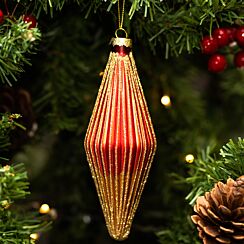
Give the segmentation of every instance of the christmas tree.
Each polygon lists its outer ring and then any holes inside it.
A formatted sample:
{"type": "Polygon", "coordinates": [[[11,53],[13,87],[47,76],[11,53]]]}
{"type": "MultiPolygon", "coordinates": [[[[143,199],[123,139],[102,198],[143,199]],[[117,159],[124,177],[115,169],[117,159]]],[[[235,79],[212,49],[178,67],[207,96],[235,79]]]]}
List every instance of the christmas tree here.
{"type": "Polygon", "coordinates": [[[110,233],[114,225],[127,232],[124,244],[139,243],[243,243],[244,239],[244,191],[244,141],[243,137],[244,125],[243,113],[244,97],[244,4],[242,0],[221,0],[163,1],[155,0],[105,1],[99,0],[85,1],[81,0],[11,1],[2,0],[0,6],[0,76],[1,80],[0,95],[0,152],[1,166],[0,187],[1,243],[41,243],[45,244],[78,243],[117,243],[109,235],[106,222],[111,236],[117,239],[125,239],[110,233]],[[114,134],[114,146],[102,139],[114,134]],[[123,39],[123,44],[112,41],[112,50],[109,44],[111,38],[123,39]],[[157,147],[153,162],[151,162],[156,144],[154,133],[157,139],[157,147]],[[124,41],[127,36],[132,39],[132,44],[124,41]],[[30,195],[28,190],[27,173],[30,184],[30,195]],[[14,200],[26,198],[15,205],[14,200]],[[52,224],[48,231],[44,231],[49,225],[52,219],[52,224]],[[133,223],[129,234],[130,223],[133,218],[133,223]],[[143,91],[148,104],[144,102],[143,91]],[[117,157],[124,160],[122,165],[117,157]],[[136,201],[142,192],[141,200],[136,201]]]}

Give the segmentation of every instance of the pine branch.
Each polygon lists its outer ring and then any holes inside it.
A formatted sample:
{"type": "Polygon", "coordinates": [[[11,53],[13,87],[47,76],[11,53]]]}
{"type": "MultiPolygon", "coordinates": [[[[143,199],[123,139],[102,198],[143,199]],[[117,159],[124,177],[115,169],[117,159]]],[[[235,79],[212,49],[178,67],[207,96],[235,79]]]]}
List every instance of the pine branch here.
{"type": "Polygon", "coordinates": [[[0,242],[4,244],[15,243],[21,244],[26,243],[33,243],[33,240],[30,239],[30,234],[46,229],[50,223],[43,221],[39,218],[36,213],[27,213],[23,214],[16,209],[11,208],[15,200],[25,198],[25,196],[29,194],[28,188],[29,184],[27,180],[27,174],[23,165],[24,164],[17,164],[12,166],[0,166],[0,219],[1,217],[0,226],[0,242]]]}
{"type": "MultiPolygon", "coordinates": [[[[37,213],[28,212],[23,214],[17,209],[13,207],[16,200],[23,199],[30,194],[29,189],[29,184],[27,176],[27,173],[23,164],[15,164],[10,166],[10,165],[0,166],[0,236],[0,243],[7,244],[12,243],[21,244],[25,243],[26,244],[34,243],[34,241],[30,239],[30,234],[44,230],[46,230],[50,224],[38,217],[37,213]]],[[[18,127],[25,129],[15,121],[21,116],[17,114],[1,114],[0,127],[0,147],[1,151],[5,150],[10,144],[9,135],[10,131],[18,127]]]]}
{"type": "Polygon", "coordinates": [[[0,187],[1,191],[0,193],[1,205],[5,208],[6,208],[5,204],[7,203],[9,204],[13,202],[17,199],[22,199],[27,195],[30,193],[26,190],[28,190],[28,186],[29,184],[27,181],[27,173],[25,172],[23,164],[16,164],[18,165],[10,166],[8,165],[1,168],[0,169],[0,187]]]}
{"type": "Polygon", "coordinates": [[[191,176],[185,179],[187,183],[192,185],[192,189],[186,198],[192,206],[197,198],[213,188],[214,184],[220,181],[227,182],[225,181],[229,178],[235,179],[244,174],[244,161],[243,157],[244,153],[244,139],[238,138],[238,142],[231,140],[220,150],[220,154],[221,158],[217,159],[211,156],[213,148],[208,147],[206,151],[202,151],[201,153],[192,165],[189,166],[191,176]]]}
{"type": "Polygon", "coordinates": [[[224,166],[221,170],[225,172],[228,176],[234,179],[244,174],[244,139],[238,138],[238,142],[233,142],[233,140],[230,140],[225,146],[224,145],[220,151],[220,154],[223,158],[224,162],[224,166]]]}
{"type": "MultiPolygon", "coordinates": [[[[132,30],[136,34],[137,38],[141,39],[155,51],[157,46],[164,50],[166,59],[170,56],[178,56],[183,53],[192,53],[200,48],[200,41],[203,35],[211,34],[214,28],[221,26],[238,25],[243,25],[243,14],[244,4],[242,0],[194,0],[188,1],[176,0],[172,1],[148,0],[131,0],[126,3],[125,13],[127,17],[125,20],[125,26],[128,30],[132,30]]],[[[97,14],[104,15],[105,10],[111,12],[112,16],[117,16],[117,0],[103,1],[105,0],[92,0],[88,1],[80,0],[47,0],[43,1],[39,0],[31,1],[25,0],[26,6],[33,5],[31,8],[39,15],[42,10],[53,15],[53,11],[59,11],[63,9],[65,5],[72,2],[76,2],[85,14],[83,15],[86,19],[92,12],[97,14]]]]}
{"type": "MultiPolygon", "coordinates": [[[[65,0],[35,0],[34,8],[35,12],[36,12],[40,13],[43,9],[47,14],[48,12],[52,15],[50,16],[53,16],[53,12],[54,10],[61,11],[64,6],[65,3],[69,1],[65,0]]],[[[29,2],[28,0],[27,2],[29,2]]]]}
{"type": "Polygon", "coordinates": [[[11,85],[11,81],[14,80],[16,81],[19,74],[24,71],[24,65],[26,64],[31,65],[28,59],[27,55],[33,53],[36,42],[36,40],[39,40],[41,35],[39,30],[36,28],[29,29],[29,23],[24,23],[24,22],[21,16],[17,21],[7,18],[5,19],[4,24],[0,25],[0,44],[1,48],[0,53],[0,78],[3,83],[8,83],[8,85],[11,85]]]}
{"type": "MultiPolygon", "coordinates": [[[[204,0],[183,1],[181,0],[175,1],[145,0],[134,0],[126,4],[126,12],[129,18],[125,24],[129,30],[132,23],[133,29],[139,39],[143,39],[155,52],[157,46],[161,47],[165,52],[165,57],[174,56],[178,56],[185,52],[192,53],[200,48],[200,41],[203,35],[211,34],[214,28],[221,26],[238,25],[243,25],[243,14],[244,4],[242,0],[223,0],[219,1],[211,0],[208,1],[204,0]]],[[[100,6],[97,1],[90,1],[89,14],[93,7],[96,12],[98,8],[102,9],[107,7],[107,10],[112,12],[117,17],[117,8],[114,6],[118,1],[112,0],[108,6],[102,0],[100,6]]],[[[83,1],[78,1],[79,3],[83,3],[83,1]]]]}
{"type": "Polygon", "coordinates": [[[191,53],[200,48],[200,41],[203,35],[211,34],[212,30],[220,26],[231,25],[235,23],[243,24],[243,13],[241,12],[244,6],[243,1],[211,1],[212,5],[209,1],[184,1],[184,3],[173,4],[165,6],[163,9],[164,13],[158,10],[155,14],[153,22],[138,16],[135,20],[134,27],[137,26],[140,28],[134,28],[138,37],[141,38],[148,39],[150,47],[154,49],[156,46],[160,46],[165,52],[165,57],[167,58],[171,55],[178,56],[185,52],[191,53]]]}

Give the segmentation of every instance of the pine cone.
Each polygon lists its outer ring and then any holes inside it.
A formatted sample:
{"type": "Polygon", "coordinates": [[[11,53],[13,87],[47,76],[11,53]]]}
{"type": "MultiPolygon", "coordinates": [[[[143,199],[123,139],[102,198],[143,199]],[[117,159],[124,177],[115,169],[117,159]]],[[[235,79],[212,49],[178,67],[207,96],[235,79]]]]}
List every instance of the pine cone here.
{"type": "Polygon", "coordinates": [[[210,192],[206,192],[204,196],[199,196],[193,210],[198,214],[196,215],[190,216],[195,225],[196,224],[199,232],[199,236],[203,241],[204,244],[213,244],[224,243],[239,244],[244,243],[244,175],[235,180],[231,179],[227,179],[227,184],[223,184],[222,182],[218,182],[215,186],[210,192]]]}

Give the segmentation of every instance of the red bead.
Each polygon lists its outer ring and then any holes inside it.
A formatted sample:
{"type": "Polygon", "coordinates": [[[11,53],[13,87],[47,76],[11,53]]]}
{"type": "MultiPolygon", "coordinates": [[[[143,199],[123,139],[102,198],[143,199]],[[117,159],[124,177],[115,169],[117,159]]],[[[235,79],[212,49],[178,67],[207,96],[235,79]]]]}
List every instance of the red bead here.
{"type": "Polygon", "coordinates": [[[211,72],[217,73],[223,71],[227,66],[227,62],[225,56],[220,54],[215,54],[211,56],[208,62],[208,70],[211,72]]]}
{"type": "Polygon", "coordinates": [[[229,38],[229,42],[231,42],[235,41],[236,28],[234,27],[228,27],[230,28],[226,28],[226,30],[228,34],[229,38]]]}
{"type": "Polygon", "coordinates": [[[4,15],[2,10],[0,8],[0,24],[2,24],[4,20],[4,15]]]}
{"type": "Polygon", "coordinates": [[[234,61],[235,66],[239,68],[244,68],[244,50],[243,50],[239,51],[239,52],[235,54],[234,61]]]}
{"type": "Polygon", "coordinates": [[[209,36],[205,36],[201,41],[201,45],[202,53],[207,54],[212,54],[216,52],[218,48],[218,44],[216,40],[216,39],[213,38],[209,36]]]}
{"type": "Polygon", "coordinates": [[[23,19],[25,23],[30,23],[29,28],[30,29],[36,27],[37,23],[37,22],[36,18],[32,15],[24,15],[23,19]]]}
{"type": "Polygon", "coordinates": [[[227,30],[223,28],[217,28],[219,29],[215,29],[213,33],[213,38],[216,39],[219,47],[222,47],[228,44],[229,42],[229,36],[227,30]]]}
{"type": "Polygon", "coordinates": [[[236,31],[235,36],[235,38],[237,42],[240,47],[244,47],[244,26],[239,27],[236,31]]]}

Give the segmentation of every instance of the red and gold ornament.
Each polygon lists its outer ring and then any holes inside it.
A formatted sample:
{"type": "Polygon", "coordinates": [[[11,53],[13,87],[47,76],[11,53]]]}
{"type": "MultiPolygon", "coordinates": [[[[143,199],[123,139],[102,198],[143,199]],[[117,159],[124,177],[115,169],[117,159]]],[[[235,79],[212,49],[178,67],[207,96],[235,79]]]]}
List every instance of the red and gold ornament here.
{"type": "Polygon", "coordinates": [[[84,144],[87,157],[104,215],[107,227],[111,237],[117,240],[122,240],[128,237],[134,216],[145,184],[147,179],[156,148],[156,139],[153,127],[146,102],[140,82],[132,52],[132,43],[131,39],[117,37],[112,39],[111,43],[112,47],[94,108],[87,131],[84,144]]]}

